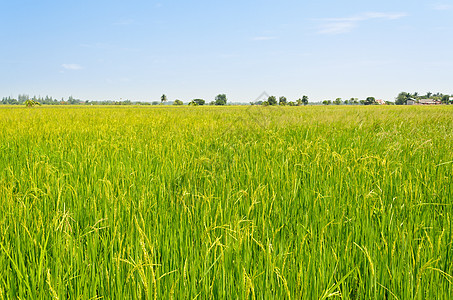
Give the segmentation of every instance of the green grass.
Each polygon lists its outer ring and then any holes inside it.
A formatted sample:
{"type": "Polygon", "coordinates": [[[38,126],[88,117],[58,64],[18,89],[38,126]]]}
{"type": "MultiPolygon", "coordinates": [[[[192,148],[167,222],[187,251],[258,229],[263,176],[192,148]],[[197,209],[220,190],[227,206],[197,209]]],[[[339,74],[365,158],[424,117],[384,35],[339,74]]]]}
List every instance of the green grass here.
{"type": "Polygon", "coordinates": [[[324,299],[328,297],[350,299],[453,299],[453,249],[452,245],[453,189],[453,107],[435,107],[78,107],[0,108],[0,298],[9,299],[147,299],[324,299]]]}

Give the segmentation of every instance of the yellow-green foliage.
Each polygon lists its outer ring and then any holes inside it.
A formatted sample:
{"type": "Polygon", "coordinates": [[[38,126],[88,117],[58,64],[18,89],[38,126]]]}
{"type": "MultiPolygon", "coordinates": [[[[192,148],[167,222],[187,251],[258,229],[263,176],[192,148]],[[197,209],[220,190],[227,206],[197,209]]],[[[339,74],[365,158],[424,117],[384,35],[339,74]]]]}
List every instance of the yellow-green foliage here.
{"type": "Polygon", "coordinates": [[[349,299],[453,299],[452,205],[453,201],[453,107],[374,107],[44,107],[33,109],[5,107],[0,112],[0,297],[14,299],[144,299],[324,299],[330,297],[349,299]]]}

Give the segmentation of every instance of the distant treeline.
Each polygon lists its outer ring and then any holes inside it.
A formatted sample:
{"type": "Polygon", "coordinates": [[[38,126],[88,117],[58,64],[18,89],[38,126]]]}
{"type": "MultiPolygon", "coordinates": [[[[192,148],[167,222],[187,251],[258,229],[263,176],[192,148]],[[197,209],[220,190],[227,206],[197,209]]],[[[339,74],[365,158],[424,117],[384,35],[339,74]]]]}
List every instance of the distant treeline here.
{"type": "MultiPolygon", "coordinates": [[[[48,96],[42,97],[30,96],[26,94],[19,94],[17,98],[7,97],[3,97],[0,104],[9,105],[24,105],[30,100],[34,103],[46,105],[184,105],[184,101],[177,99],[173,101],[168,101],[166,94],[162,95],[160,101],[153,101],[149,102],[143,101],[119,100],[121,101],[109,100],[97,101],[77,99],[71,96],[66,99],[63,98],[59,99],[48,96]]],[[[318,104],[329,105],[374,105],[378,104],[397,105],[405,105],[410,101],[416,103],[423,99],[431,99],[440,103],[447,104],[453,104],[453,95],[439,93],[434,93],[428,92],[424,95],[417,93],[400,92],[393,103],[393,101],[376,100],[374,97],[368,97],[362,101],[357,98],[344,99],[338,97],[334,100],[325,100],[317,102],[312,102],[309,104],[320,105],[318,104]]],[[[255,105],[274,106],[272,105],[293,106],[309,105],[308,96],[304,96],[294,101],[289,101],[286,97],[282,96],[278,98],[274,96],[269,96],[261,100],[257,100],[246,104],[255,105]]],[[[208,102],[202,99],[195,99],[185,103],[192,106],[207,105],[227,105],[227,98],[225,94],[220,94],[212,101],[208,102]]],[[[243,105],[246,103],[233,103],[236,105],[243,105]]]]}
{"type": "Polygon", "coordinates": [[[45,97],[37,97],[35,96],[31,97],[25,94],[20,94],[17,98],[7,97],[3,97],[0,103],[7,105],[20,105],[25,104],[27,100],[32,100],[41,104],[46,105],[156,105],[161,103],[159,101],[149,102],[143,102],[137,101],[133,102],[129,100],[114,101],[112,100],[95,101],[87,100],[82,100],[74,98],[71,96],[66,99],[63,98],[59,99],[47,96],[45,97]]]}
{"type": "MultiPolygon", "coordinates": [[[[26,105],[28,101],[43,105],[184,105],[184,102],[178,99],[172,101],[168,101],[166,95],[162,95],[160,101],[153,101],[149,102],[143,101],[119,100],[121,101],[109,100],[97,101],[77,99],[71,96],[66,99],[63,98],[59,99],[49,96],[43,97],[30,96],[26,94],[19,94],[17,99],[10,96],[8,97],[3,97],[0,104],[7,105],[26,105]]],[[[208,103],[210,105],[227,105],[227,98],[225,94],[218,94],[214,100],[208,103]]],[[[194,99],[186,104],[195,106],[199,105],[203,105],[207,102],[202,99],[194,99]]]]}

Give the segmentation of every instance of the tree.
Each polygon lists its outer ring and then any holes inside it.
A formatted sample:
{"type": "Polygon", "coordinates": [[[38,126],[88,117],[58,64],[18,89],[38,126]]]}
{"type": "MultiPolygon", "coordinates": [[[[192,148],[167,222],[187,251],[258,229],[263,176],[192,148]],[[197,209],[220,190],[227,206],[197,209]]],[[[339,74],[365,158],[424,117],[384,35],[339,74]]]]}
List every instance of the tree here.
{"type": "Polygon", "coordinates": [[[323,105],[330,105],[331,104],[331,100],[325,100],[321,103],[323,103],[323,105]]]}
{"type": "Polygon", "coordinates": [[[427,92],[425,97],[428,99],[431,97],[432,93],[433,92],[427,92]]]}
{"type": "Polygon", "coordinates": [[[176,99],[173,103],[173,105],[183,105],[183,101],[182,101],[178,99],[176,99]]]}
{"type": "Polygon", "coordinates": [[[269,96],[267,101],[268,105],[276,105],[277,103],[276,97],[274,96],[269,96]]]}
{"type": "Polygon", "coordinates": [[[167,97],[164,93],[161,97],[161,102],[162,104],[167,101],[167,97]]]}
{"type": "MultiPolygon", "coordinates": [[[[76,99],[71,96],[69,97],[67,102],[72,105],[77,104],[81,101],[78,99],[76,99]]],[[[36,101],[36,99],[32,99],[35,101],[36,101]]]]}
{"type": "Polygon", "coordinates": [[[287,103],[287,98],[283,96],[282,95],[279,99],[279,104],[282,105],[286,105],[287,103]]]}
{"type": "Polygon", "coordinates": [[[17,102],[20,104],[24,103],[28,100],[30,100],[30,99],[29,95],[25,94],[21,95],[20,93],[18,96],[17,102]]]}
{"type": "Polygon", "coordinates": [[[205,104],[205,100],[201,99],[193,99],[194,102],[198,104],[196,105],[204,105],[205,104]]]}
{"type": "Polygon", "coordinates": [[[227,99],[226,94],[220,94],[216,96],[215,101],[215,105],[226,105],[227,101],[227,99]]]}
{"type": "Polygon", "coordinates": [[[301,106],[303,104],[303,100],[300,98],[296,100],[297,106],[301,106]]]}
{"type": "Polygon", "coordinates": [[[369,105],[376,104],[376,101],[374,97],[367,97],[364,103],[365,105],[369,105]]]}
{"type": "Polygon", "coordinates": [[[448,95],[443,95],[441,99],[442,103],[446,104],[450,104],[449,103],[450,96],[448,95]]]}
{"type": "Polygon", "coordinates": [[[398,105],[404,105],[408,102],[406,101],[412,99],[412,95],[410,93],[404,92],[400,92],[395,100],[395,104],[398,105]]]}
{"type": "Polygon", "coordinates": [[[342,104],[342,99],[340,98],[336,98],[334,102],[332,102],[336,105],[338,105],[342,104]]]}
{"type": "Polygon", "coordinates": [[[42,105],[38,102],[32,99],[29,99],[25,101],[24,104],[28,107],[33,107],[37,105],[40,106],[42,105]]]}
{"type": "Polygon", "coordinates": [[[308,98],[309,100],[308,96],[304,95],[302,98],[302,101],[303,105],[307,105],[308,103],[308,98]]]}

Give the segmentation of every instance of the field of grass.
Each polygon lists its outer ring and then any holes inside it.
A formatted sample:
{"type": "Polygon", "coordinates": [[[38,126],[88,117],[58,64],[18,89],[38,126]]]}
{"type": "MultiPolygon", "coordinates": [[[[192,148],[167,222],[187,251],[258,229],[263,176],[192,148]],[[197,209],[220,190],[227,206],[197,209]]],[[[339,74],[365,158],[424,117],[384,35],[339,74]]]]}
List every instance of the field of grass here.
{"type": "Polygon", "coordinates": [[[0,299],[327,299],[453,299],[453,107],[84,107],[0,108],[0,299]]]}

